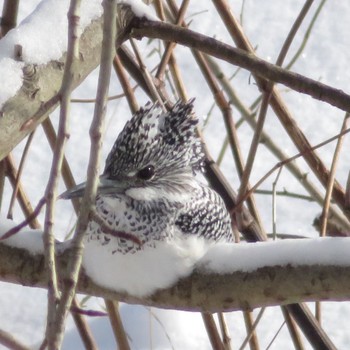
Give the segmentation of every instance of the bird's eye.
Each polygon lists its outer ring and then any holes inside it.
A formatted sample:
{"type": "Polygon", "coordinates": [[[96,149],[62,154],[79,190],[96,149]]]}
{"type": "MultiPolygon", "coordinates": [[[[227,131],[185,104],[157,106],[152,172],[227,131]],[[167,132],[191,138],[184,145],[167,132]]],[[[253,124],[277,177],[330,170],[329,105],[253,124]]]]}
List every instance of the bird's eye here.
{"type": "Polygon", "coordinates": [[[137,173],[137,177],[143,180],[147,180],[151,179],[154,175],[155,174],[155,170],[153,165],[148,165],[142,169],[137,173]]]}

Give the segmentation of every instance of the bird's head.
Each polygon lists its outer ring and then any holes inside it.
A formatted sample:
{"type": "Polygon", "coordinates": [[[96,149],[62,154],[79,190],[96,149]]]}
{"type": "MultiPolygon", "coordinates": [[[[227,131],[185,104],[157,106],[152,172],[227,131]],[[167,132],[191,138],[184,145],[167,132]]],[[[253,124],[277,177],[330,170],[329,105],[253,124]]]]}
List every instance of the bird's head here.
{"type": "MultiPolygon", "coordinates": [[[[198,121],[192,113],[193,105],[193,99],[186,103],[177,102],[170,111],[165,112],[157,105],[147,105],[139,110],[126,124],[116,141],[107,158],[104,171],[100,178],[99,193],[111,194],[133,190],[136,197],[139,190],[146,189],[175,191],[182,190],[188,180],[196,173],[202,170],[204,155],[202,144],[197,134],[196,128],[198,121]]],[[[83,195],[84,186],[80,185],[75,190],[67,191],[68,195],[63,194],[63,198],[69,198],[83,195]]]]}

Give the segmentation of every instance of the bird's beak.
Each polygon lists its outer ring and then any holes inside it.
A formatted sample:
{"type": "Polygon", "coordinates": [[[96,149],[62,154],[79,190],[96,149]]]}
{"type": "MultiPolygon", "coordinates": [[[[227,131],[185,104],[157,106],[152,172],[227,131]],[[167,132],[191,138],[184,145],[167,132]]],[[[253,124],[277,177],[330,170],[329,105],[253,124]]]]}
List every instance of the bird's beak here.
{"type": "MultiPolygon", "coordinates": [[[[106,175],[101,175],[99,178],[99,182],[97,190],[97,194],[102,194],[123,193],[126,187],[124,181],[118,181],[109,179],[104,176],[106,175]]],[[[61,199],[66,199],[79,198],[84,196],[86,186],[86,182],[85,182],[71,188],[63,193],[58,197],[61,199]]]]}

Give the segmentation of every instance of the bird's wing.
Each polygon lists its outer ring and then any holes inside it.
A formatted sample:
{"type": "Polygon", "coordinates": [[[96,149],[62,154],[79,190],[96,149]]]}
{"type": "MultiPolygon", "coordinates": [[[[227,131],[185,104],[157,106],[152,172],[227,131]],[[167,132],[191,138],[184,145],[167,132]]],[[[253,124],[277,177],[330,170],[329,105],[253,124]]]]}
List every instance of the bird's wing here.
{"type": "Polygon", "coordinates": [[[213,190],[205,186],[200,186],[200,189],[193,192],[192,198],[179,210],[175,220],[175,224],[184,235],[198,235],[210,240],[224,240],[231,241],[232,237],[231,220],[224,203],[220,196],[213,190]]]}

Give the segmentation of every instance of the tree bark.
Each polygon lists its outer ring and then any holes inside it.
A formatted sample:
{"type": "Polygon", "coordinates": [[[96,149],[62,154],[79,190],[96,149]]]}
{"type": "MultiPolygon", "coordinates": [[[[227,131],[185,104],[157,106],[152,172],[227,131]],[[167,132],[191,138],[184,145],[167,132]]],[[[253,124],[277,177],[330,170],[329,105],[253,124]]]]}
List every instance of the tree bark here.
{"type": "MultiPolygon", "coordinates": [[[[0,160],[4,158],[21,140],[38,126],[58,105],[60,98],[58,93],[61,86],[63,76],[66,54],[65,54],[57,61],[51,61],[44,65],[39,65],[26,64],[23,69],[23,85],[16,95],[11,98],[4,104],[0,110],[0,160]]],[[[93,21],[85,29],[80,40],[80,56],[73,79],[74,88],[81,84],[85,79],[99,64],[102,39],[102,17],[93,21]]]]}
{"type": "MultiPolygon", "coordinates": [[[[199,265],[191,275],[178,281],[174,286],[158,291],[144,298],[140,298],[121,292],[110,290],[96,284],[82,271],[80,275],[78,286],[78,292],[133,304],[140,304],[162,308],[195,311],[217,312],[222,311],[251,310],[258,307],[271,306],[310,301],[343,301],[350,300],[350,266],[320,265],[309,265],[293,266],[289,264],[281,266],[264,267],[251,272],[234,271],[224,274],[208,272],[204,267],[199,265]]],[[[44,256],[40,254],[32,255],[24,249],[16,248],[0,243],[0,280],[25,286],[47,288],[47,278],[44,268],[44,256]]],[[[64,278],[70,253],[68,249],[57,256],[57,264],[60,278],[64,278]]]]}

